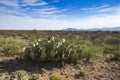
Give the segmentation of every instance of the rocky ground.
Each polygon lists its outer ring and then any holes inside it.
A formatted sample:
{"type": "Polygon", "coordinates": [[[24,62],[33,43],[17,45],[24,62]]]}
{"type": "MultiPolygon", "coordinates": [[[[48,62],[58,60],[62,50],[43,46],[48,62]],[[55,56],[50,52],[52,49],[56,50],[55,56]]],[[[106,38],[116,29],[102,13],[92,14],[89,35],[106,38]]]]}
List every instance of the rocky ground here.
{"type": "Polygon", "coordinates": [[[30,79],[31,74],[32,74],[36,73],[40,75],[40,78],[37,80],[50,80],[50,76],[54,74],[60,75],[61,76],[65,78],[61,80],[120,80],[120,64],[116,61],[108,60],[104,59],[100,60],[101,59],[95,60],[91,60],[90,62],[81,64],[73,65],[75,64],[67,64],[64,66],[63,66],[58,63],[49,63],[51,62],[43,64],[42,63],[38,65],[29,63],[24,61],[25,60],[19,60],[12,57],[1,57],[0,60],[0,80],[36,80],[34,79],[30,79]],[[15,72],[19,70],[23,70],[27,72],[28,73],[23,75],[21,79],[16,78],[16,77],[11,74],[15,72]],[[85,77],[79,75],[79,70],[84,70],[87,75],[83,76],[85,77]]]}
{"type": "Polygon", "coordinates": [[[87,72],[88,76],[86,76],[86,80],[120,80],[120,66],[117,62],[113,61],[108,62],[110,61],[100,60],[95,61],[97,60],[93,61],[92,62],[92,63],[84,65],[83,64],[83,69],[87,72]]]}

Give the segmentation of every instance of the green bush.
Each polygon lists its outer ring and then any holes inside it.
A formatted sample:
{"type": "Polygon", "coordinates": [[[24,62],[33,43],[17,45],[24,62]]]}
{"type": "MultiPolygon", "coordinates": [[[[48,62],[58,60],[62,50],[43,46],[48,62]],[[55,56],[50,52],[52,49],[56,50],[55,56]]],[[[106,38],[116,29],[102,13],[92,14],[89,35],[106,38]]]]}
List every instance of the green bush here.
{"type": "Polygon", "coordinates": [[[113,46],[107,45],[105,48],[103,53],[107,55],[107,54],[111,54],[113,56],[109,57],[112,58],[116,60],[120,61],[120,50],[119,46],[117,46],[113,45],[115,46],[111,45],[113,46]]]}
{"type": "Polygon", "coordinates": [[[83,58],[85,58],[87,62],[91,59],[94,58],[100,58],[102,54],[103,50],[103,48],[99,46],[96,46],[92,44],[88,45],[82,45],[82,52],[83,58]]]}
{"type": "Polygon", "coordinates": [[[79,73],[79,75],[83,77],[87,75],[86,71],[82,70],[80,70],[79,73]]]}
{"type": "Polygon", "coordinates": [[[109,54],[113,54],[116,49],[114,46],[106,45],[104,45],[104,49],[103,54],[105,55],[109,54]]]}
{"type": "Polygon", "coordinates": [[[47,71],[45,68],[41,68],[42,73],[46,73],[47,71]]]}
{"type": "Polygon", "coordinates": [[[25,45],[25,43],[23,42],[13,40],[15,39],[9,38],[5,40],[2,40],[1,42],[2,46],[1,47],[1,52],[6,56],[11,56],[16,55],[21,56],[23,51],[22,50],[25,45]]]}
{"type": "Polygon", "coordinates": [[[56,74],[50,76],[50,80],[65,80],[62,76],[58,75],[54,75],[56,74]]]}
{"type": "Polygon", "coordinates": [[[16,76],[17,78],[21,78],[26,75],[27,75],[27,72],[23,70],[19,70],[12,73],[12,74],[16,76]]]}
{"type": "Polygon", "coordinates": [[[40,74],[34,73],[35,74],[31,74],[30,78],[31,77],[30,79],[35,80],[39,80],[40,78],[40,74]]]}
{"type": "Polygon", "coordinates": [[[114,52],[114,55],[113,53],[114,57],[113,55],[114,58],[116,60],[120,61],[120,50],[118,50],[114,52]]]}

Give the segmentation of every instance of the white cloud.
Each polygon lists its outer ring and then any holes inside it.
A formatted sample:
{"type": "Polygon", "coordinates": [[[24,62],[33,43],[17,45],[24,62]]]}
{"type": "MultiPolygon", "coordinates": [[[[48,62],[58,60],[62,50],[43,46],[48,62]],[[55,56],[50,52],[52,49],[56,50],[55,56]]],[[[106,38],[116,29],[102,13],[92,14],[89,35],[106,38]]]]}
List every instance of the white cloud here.
{"type": "Polygon", "coordinates": [[[100,15],[92,16],[83,20],[81,24],[85,27],[90,28],[95,28],[99,27],[97,28],[109,27],[113,27],[120,26],[120,14],[116,15],[100,15]],[[85,25],[85,23],[86,23],[86,24],[85,25]]]}
{"type": "Polygon", "coordinates": [[[38,0],[23,0],[24,2],[29,4],[30,3],[34,3],[38,0]]]}
{"type": "MultiPolygon", "coordinates": [[[[55,7],[48,5],[42,5],[40,6],[45,6],[44,8],[36,9],[37,8],[30,9],[32,8],[28,7],[24,9],[20,8],[20,4],[18,7],[14,7],[12,10],[4,6],[0,7],[0,12],[3,12],[5,14],[13,14],[22,15],[27,15],[25,16],[6,15],[0,15],[0,29],[39,29],[43,30],[45,29],[50,30],[55,30],[62,29],[70,27],[75,28],[94,28],[113,27],[120,26],[120,6],[114,6],[110,7],[109,5],[104,5],[92,8],[86,8],[80,9],[84,11],[89,11],[91,14],[95,12],[96,14],[93,15],[88,17],[82,17],[84,18],[78,17],[74,19],[70,19],[69,17],[71,17],[70,15],[66,16],[61,14],[59,15],[57,14],[61,13],[65,13],[63,12],[67,10],[65,9],[59,9],[55,7]],[[40,16],[42,18],[37,18],[40,16]],[[28,11],[30,10],[31,12],[28,11]],[[29,12],[29,16],[28,14],[29,12]],[[54,20],[53,18],[54,16],[54,20]],[[7,21],[7,25],[6,23],[7,21]]],[[[26,0],[27,3],[25,4],[33,5],[37,1],[35,0],[30,0],[28,3],[28,0],[26,0]]],[[[16,2],[12,4],[17,4],[17,2],[16,2]]],[[[9,4],[5,2],[4,4],[9,4]]],[[[9,1],[11,0],[7,0],[5,1],[9,1]]],[[[11,5],[10,3],[9,7],[11,5]]],[[[49,4],[48,2],[47,4],[49,4]]],[[[73,14],[72,16],[74,16],[73,14]]]]}
{"type": "Polygon", "coordinates": [[[20,6],[18,4],[18,0],[0,0],[0,3],[5,5],[8,6],[15,6],[13,7],[18,6],[20,6]]]}
{"type": "Polygon", "coordinates": [[[33,6],[41,6],[48,5],[48,3],[42,0],[38,1],[39,0],[23,0],[24,4],[21,5],[24,6],[28,6],[26,5],[33,6]]]}
{"type": "Polygon", "coordinates": [[[108,4],[104,4],[106,5],[102,5],[97,7],[86,8],[82,8],[81,10],[88,11],[92,10],[96,10],[105,8],[109,6],[108,4]]]}
{"type": "Polygon", "coordinates": [[[106,15],[102,16],[100,15],[96,15],[98,16],[93,16],[82,19],[73,20],[63,19],[65,20],[59,19],[53,19],[47,18],[49,19],[40,18],[40,19],[29,17],[24,17],[8,16],[0,16],[0,29],[33,29],[48,30],[57,30],[67,28],[69,27],[81,29],[80,28],[86,29],[84,28],[98,28],[109,27],[113,27],[120,26],[120,15],[106,15]],[[7,25],[6,23],[7,21],[7,25]]]}
{"type": "Polygon", "coordinates": [[[120,13],[120,6],[114,6],[112,7],[105,8],[101,9],[95,11],[98,12],[99,12],[106,13],[104,12],[109,13],[120,13]]]}
{"type": "Polygon", "coordinates": [[[101,14],[102,12],[102,15],[106,13],[107,14],[120,14],[120,5],[113,6],[109,6],[107,3],[106,5],[102,5],[97,7],[87,8],[83,8],[80,10],[87,12],[87,13],[91,13],[92,15],[92,13],[101,14]]]}
{"type": "Polygon", "coordinates": [[[4,5],[0,6],[1,16],[2,14],[5,15],[5,14],[12,15],[22,15],[20,16],[25,15],[33,17],[37,17],[38,15],[38,18],[43,17],[47,18],[46,17],[51,15],[53,16],[54,14],[56,18],[56,15],[65,11],[65,9],[60,9],[56,7],[54,7],[50,5],[48,4],[50,3],[43,1],[45,0],[21,0],[23,1],[15,0],[3,0],[5,1],[1,1],[0,3],[4,5]],[[39,8],[35,8],[35,6],[39,6],[39,8]],[[18,4],[20,2],[23,4],[18,4]]]}

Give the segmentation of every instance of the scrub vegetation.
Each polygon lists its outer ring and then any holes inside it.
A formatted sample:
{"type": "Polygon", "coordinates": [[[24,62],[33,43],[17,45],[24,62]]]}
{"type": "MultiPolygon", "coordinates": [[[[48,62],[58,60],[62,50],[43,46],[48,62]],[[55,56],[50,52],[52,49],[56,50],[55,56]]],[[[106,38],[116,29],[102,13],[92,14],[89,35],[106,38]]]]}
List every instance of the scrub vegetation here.
{"type": "Polygon", "coordinates": [[[5,80],[15,80],[13,79],[22,80],[81,80],[79,79],[86,80],[94,80],[98,79],[110,80],[114,79],[115,80],[119,80],[120,78],[120,74],[119,68],[120,70],[120,65],[117,63],[120,63],[120,32],[118,31],[40,31],[36,30],[26,31],[21,30],[17,31],[8,30],[1,30],[0,33],[0,76],[1,74],[0,79],[5,80]]]}

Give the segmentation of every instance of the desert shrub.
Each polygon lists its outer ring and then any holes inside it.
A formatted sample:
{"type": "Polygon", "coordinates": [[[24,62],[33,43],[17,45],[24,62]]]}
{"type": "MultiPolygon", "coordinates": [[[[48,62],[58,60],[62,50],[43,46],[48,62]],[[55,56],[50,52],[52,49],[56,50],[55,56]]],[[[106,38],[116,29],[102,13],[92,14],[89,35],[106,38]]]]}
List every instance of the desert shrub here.
{"type": "Polygon", "coordinates": [[[82,70],[79,71],[79,76],[83,77],[87,75],[86,71],[82,70]]]}
{"type": "Polygon", "coordinates": [[[81,64],[76,64],[76,67],[79,69],[81,69],[81,64]]]}
{"type": "Polygon", "coordinates": [[[40,78],[40,74],[34,73],[35,74],[31,74],[30,77],[31,80],[39,80],[40,78]]]}
{"type": "Polygon", "coordinates": [[[120,61],[120,50],[119,47],[117,51],[116,49],[113,54],[113,59],[120,61]]]}
{"type": "Polygon", "coordinates": [[[42,73],[46,73],[47,71],[45,68],[41,68],[42,73]]]}
{"type": "Polygon", "coordinates": [[[106,39],[106,44],[111,45],[119,45],[120,44],[120,40],[117,38],[111,37],[113,38],[111,38],[107,40],[106,39]]]}
{"type": "Polygon", "coordinates": [[[87,45],[89,44],[85,45],[82,45],[82,52],[83,58],[85,58],[87,62],[91,59],[94,58],[100,58],[102,54],[103,50],[104,49],[100,46],[96,46],[92,44],[87,45]]]}
{"type": "Polygon", "coordinates": [[[19,79],[23,78],[26,74],[27,76],[27,72],[23,70],[19,70],[12,73],[14,75],[19,79]]]}
{"type": "Polygon", "coordinates": [[[120,48],[119,44],[117,45],[107,45],[103,46],[105,47],[103,52],[104,56],[107,56],[109,54],[112,56],[109,56],[109,58],[120,61],[120,48]]]}
{"type": "Polygon", "coordinates": [[[1,41],[2,46],[1,47],[1,52],[6,56],[20,55],[19,56],[22,54],[22,50],[25,45],[25,43],[17,41],[13,40],[15,39],[9,38],[8,39],[1,41]]]}
{"type": "Polygon", "coordinates": [[[62,76],[58,75],[54,75],[56,74],[50,76],[50,80],[65,80],[62,76]]]}
{"type": "Polygon", "coordinates": [[[114,53],[114,52],[117,48],[115,46],[109,45],[104,45],[104,49],[103,53],[107,54],[111,54],[114,53]]]}

